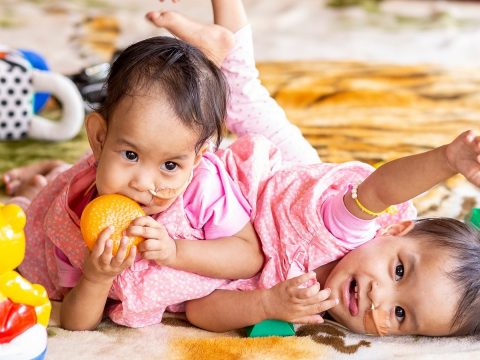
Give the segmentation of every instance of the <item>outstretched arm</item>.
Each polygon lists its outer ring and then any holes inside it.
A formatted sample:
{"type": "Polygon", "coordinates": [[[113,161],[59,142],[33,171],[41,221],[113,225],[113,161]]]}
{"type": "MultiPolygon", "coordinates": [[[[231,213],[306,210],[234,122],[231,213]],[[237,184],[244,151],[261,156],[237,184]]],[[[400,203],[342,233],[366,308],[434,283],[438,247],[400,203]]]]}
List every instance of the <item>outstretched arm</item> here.
{"type": "Polygon", "coordinates": [[[315,279],[315,273],[307,273],[280,283],[270,289],[263,289],[248,291],[238,291],[218,290],[203,298],[190,301],[186,304],[186,316],[191,323],[199,327],[210,331],[223,332],[255,324],[266,319],[274,319],[298,323],[322,323],[324,318],[319,314],[339,304],[337,299],[329,299],[331,293],[329,289],[320,290],[319,282],[314,282],[311,286],[300,287],[304,284],[315,279]]]}
{"type": "MultiPolygon", "coordinates": [[[[402,158],[384,164],[375,171],[358,186],[357,193],[359,202],[370,211],[376,213],[381,212],[390,206],[407,201],[424,192],[441,182],[458,173],[462,174],[475,185],[480,186],[480,138],[472,131],[467,131],[458,136],[451,143],[423,153],[402,158]]],[[[369,219],[375,217],[362,210],[348,192],[344,198],[345,205],[352,214],[360,218],[369,219]]]]}

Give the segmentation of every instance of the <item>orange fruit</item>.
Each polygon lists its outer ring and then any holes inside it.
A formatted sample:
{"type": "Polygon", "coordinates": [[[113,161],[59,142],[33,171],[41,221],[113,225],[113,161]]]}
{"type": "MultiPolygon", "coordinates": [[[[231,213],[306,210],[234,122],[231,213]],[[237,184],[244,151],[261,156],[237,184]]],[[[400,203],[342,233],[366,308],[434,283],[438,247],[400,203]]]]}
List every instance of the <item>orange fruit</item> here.
{"type": "MultiPolygon", "coordinates": [[[[113,227],[114,231],[110,238],[113,242],[113,256],[117,253],[120,243],[121,238],[124,236],[124,232],[133,220],[141,216],[145,216],[145,213],[138,203],[125,196],[117,194],[108,194],[97,197],[86,206],[82,213],[80,221],[80,229],[85,242],[91,251],[98,237],[103,230],[109,226],[113,227]]],[[[132,246],[136,245],[142,241],[143,237],[128,237],[128,252],[132,246]]]]}

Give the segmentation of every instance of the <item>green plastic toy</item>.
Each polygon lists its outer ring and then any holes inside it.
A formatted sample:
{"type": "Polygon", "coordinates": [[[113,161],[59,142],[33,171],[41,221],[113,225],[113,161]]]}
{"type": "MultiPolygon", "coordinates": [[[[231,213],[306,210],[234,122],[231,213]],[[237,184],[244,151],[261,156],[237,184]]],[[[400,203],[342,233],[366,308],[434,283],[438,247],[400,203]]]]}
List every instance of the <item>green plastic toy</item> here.
{"type": "Polygon", "coordinates": [[[293,324],[288,322],[277,320],[265,320],[261,322],[252,326],[250,326],[246,329],[248,337],[257,337],[280,336],[294,336],[295,332],[293,324]]]}
{"type": "Polygon", "coordinates": [[[466,223],[470,224],[479,230],[480,230],[480,208],[474,208],[466,215],[465,219],[466,223]]]}

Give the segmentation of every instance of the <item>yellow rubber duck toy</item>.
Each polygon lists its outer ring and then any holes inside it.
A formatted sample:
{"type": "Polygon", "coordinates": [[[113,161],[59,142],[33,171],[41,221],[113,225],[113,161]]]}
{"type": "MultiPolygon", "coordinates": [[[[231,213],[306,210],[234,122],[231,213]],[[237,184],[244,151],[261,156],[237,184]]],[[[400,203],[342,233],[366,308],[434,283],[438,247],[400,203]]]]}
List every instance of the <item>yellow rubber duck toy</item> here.
{"type": "Polygon", "coordinates": [[[51,310],[51,304],[48,298],[46,290],[40,285],[31,283],[15,271],[25,257],[25,240],[24,229],[26,221],[25,213],[19,206],[12,204],[6,205],[0,204],[0,360],[7,359],[32,359],[39,360],[45,358],[47,341],[47,328],[51,310]]]}

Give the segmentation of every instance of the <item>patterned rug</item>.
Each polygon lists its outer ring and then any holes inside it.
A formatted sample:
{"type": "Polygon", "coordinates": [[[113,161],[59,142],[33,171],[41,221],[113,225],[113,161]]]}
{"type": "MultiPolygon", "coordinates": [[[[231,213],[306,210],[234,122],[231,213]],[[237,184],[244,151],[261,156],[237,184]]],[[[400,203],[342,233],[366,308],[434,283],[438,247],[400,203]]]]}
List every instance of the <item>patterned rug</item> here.
{"type": "MultiPolygon", "coordinates": [[[[374,164],[435,147],[451,140],[458,133],[470,127],[480,132],[480,69],[446,68],[423,65],[407,66],[378,63],[340,61],[290,61],[286,62],[260,62],[259,67],[262,80],[293,122],[299,125],[306,137],[318,151],[323,161],[340,162],[356,159],[374,164]]],[[[321,325],[296,326],[297,337],[247,339],[243,331],[216,334],[192,327],[181,317],[167,314],[162,324],[141,329],[122,328],[108,321],[102,322],[98,330],[89,332],[70,332],[58,328],[58,304],[56,302],[49,329],[48,359],[261,359],[447,359],[480,359],[479,337],[450,338],[392,337],[379,338],[357,335],[331,322],[321,325]]],[[[33,42],[25,41],[26,34],[31,35],[33,22],[37,25],[39,34],[52,23],[65,29],[53,41],[45,44],[45,48],[59,44],[67,44],[48,54],[57,70],[67,72],[95,61],[108,60],[115,49],[135,38],[146,37],[146,25],[135,20],[133,14],[141,15],[146,5],[134,1],[122,2],[118,10],[111,1],[95,0],[54,1],[7,0],[0,5],[0,27],[25,46],[33,42]],[[85,7],[91,7],[95,11],[84,12],[85,7]],[[28,24],[28,17],[36,20],[28,24]]],[[[422,216],[449,216],[462,219],[472,206],[480,207],[480,191],[457,176],[414,200],[422,216]]],[[[73,141],[61,143],[43,143],[31,141],[0,143],[0,171],[43,158],[61,158],[73,162],[89,148],[83,131],[73,141]]],[[[266,9],[274,3],[282,10],[271,19],[281,19],[283,27],[291,21],[308,12],[286,0],[275,2],[246,1],[251,8],[266,9]]],[[[254,15],[252,23],[266,32],[270,25],[254,15]]],[[[45,112],[54,119],[58,112],[54,103],[45,112]]],[[[190,6],[189,13],[204,13],[208,10],[190,6]]],[[[308,1],[308,11],[314,11],[318,2],[308,1]]],[[[258,42],[267,49],[271,43],[264,37],[258,42]]],[[[284,33],[287,45],[292,43],[289,34],[284,33]]],[[[307,50],[309,44],[297,44],[307,50]]]]}

